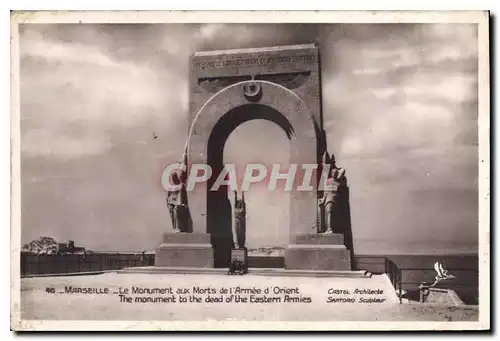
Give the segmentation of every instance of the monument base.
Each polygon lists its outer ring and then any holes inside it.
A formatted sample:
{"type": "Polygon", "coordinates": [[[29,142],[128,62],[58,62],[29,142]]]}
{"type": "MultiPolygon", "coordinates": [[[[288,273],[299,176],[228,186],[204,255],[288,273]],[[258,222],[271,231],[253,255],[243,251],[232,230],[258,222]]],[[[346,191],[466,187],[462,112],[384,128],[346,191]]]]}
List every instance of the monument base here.
{"type": "Polygon", "coordinates": [[[233,248],[231,251],[231,262],[229,265],[229,270],[228,274],[237,274],[241,275],[247,273],[248,271],[248,252],[247,248],[233,248]]]}
{"type": "Polygon", "coordinates": [[[248,251],[246,247],[242,248],[232,248],[231,253],[231,261],[236,260],[240,261],[245,264],[248,264],[248,251]]]}
{"type": "Polygon", "coordinates": [[[285,252],[285,268],[299,270],[341,270],[348,271],[352,269],[350,252],[344,244],[344,236],[341,234],[309,234],[296,236],[294,244],[289,245],[285,252]]]}
{"type": "Polygon", "coordinates": [[[208,268],[214,268],[214,260],[213,249],[210,240],[210,235],[202,233],[164,233],[163,243],[156,249],[155,260],[155,267],[185,267],[208,268]]]}

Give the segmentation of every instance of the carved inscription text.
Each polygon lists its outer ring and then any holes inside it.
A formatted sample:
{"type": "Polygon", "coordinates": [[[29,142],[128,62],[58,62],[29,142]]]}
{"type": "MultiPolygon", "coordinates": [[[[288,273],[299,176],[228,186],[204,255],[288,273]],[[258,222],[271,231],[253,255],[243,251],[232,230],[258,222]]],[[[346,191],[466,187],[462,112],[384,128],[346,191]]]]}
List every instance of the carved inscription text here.
{"type": "Polygon", "coordinates": [[[228,59],[208,61],[193,61],[193,68],[197,69],[216,68],[246,67],[258,66],[267,65],[277,64],[294,63],[303,63],[308,64],[312,63],[316,61],[316,55],[297,55],[295,56],[268,56],[253,58],[228,59]]]}

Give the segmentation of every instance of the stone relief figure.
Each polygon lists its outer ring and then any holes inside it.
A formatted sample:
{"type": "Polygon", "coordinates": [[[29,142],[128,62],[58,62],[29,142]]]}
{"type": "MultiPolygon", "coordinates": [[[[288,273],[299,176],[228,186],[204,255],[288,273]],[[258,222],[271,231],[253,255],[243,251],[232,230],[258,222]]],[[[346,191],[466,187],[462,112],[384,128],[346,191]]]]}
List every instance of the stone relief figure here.
{"type": "Polygon", "coordinates": [[[444,270],[441,262],[435,262],[434,267],[434,268],[437,273],[435,280],[430,286],[433,287],[440,282],[444,280],[454,279],[455,277],[454,275],[450,274],[448,274],[448,270],[444,270]]]}
{"type": "Polygon", "coordinates": [[[241,199],[238,199],[237,193],[238,192],[234,191],[234,220],[236,239],[236,244],[238,248],[244,248],[246,240],[246,205],[244,197],[244,193],[243,191],[241,199]]]}
{"type": "Polygon", "coordinates": [[[345,170],[337,165],[333,155],[329,158],[326,152],[323,156],[323,171],[327,170],[328,175],[326,181],[325,187],[323,192],[323,196],[319,199],[319,207],[322,217],[323,226],[320,226],[320,233],[329,234],[334,233],[334,227],[338,220],[339,192],[339,188],[344,184],[345,174],[345,170]]]}
{"type": "Polygon", "coordinates": [[[183,171],[177,170],[172,172],[171,177],[171,182],[175,185],[180,185],[180,188],[173,190],[167,191],[167,197],[166,199],[167,205],[171,219],[174,234],[175,233],[184,232],[188,232],[188,215],[189,217],[187,202],[187,194],[185,184],[183,180],[183,171]]]}
{"type": "Polygon", "coordinates": [[[434,268],[437,274],[435,278],[433,283],[427,282],[423,282],[419,284],[420,296],[420,303],[423,303],[427,301],[427,298],[431,291],[436,285],[442,281],[450,280],[455,278],[455,276],[451,274],[448,274],[448,270],[445,270],[441,262],[438,261],[434,263],[434,268]]]}

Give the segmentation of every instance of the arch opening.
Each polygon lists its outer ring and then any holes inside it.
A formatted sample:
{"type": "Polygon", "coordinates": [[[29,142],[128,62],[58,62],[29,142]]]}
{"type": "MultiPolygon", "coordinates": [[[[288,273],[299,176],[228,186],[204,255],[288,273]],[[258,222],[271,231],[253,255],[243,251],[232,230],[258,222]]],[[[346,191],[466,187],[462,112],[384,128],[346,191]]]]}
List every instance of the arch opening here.
{"type": "MultiPolygon", "coordinates": [[[[189,208],[192,213],[194,233],[209,233],[214,252],[215,266],[227,267],[232,243],[231,205],[227,197],[227,188],[220,187],[218,191],[210,191],[223,165],[223,150],[227,139],[233,130],[241,124],[250,120],[261,119],[274,123],[282,129],[290,144],[289,164],[297,165],[300,170],[303,165],[317,164],[319,159],[318,152],[321,136],[314,116],[304,101],[292,91],[280,85],[264,81],[253,81],[260,86],[260,96],[254,101],[247,98],[244,85],[248,82],[238,83],[227,87],[208,99],[193,118],[188,139],[187,151],[189,164],[209,164],[212,168],[211,179],[197,184],[193,191],[188,191],[189,208]]],[[[296,190],[297,182],[293,182],[293,188],[287,200],[289,205],[288,245],[293,244],[295,236],[311,233],[317,227],[317,184],[313,181],[311,189],[304,191],[296,190]]],[[[297,171],[296,180],[300,182],[303,174],[297,171]]],[[[284,172],[285,168],[280,168],[280,173],[284,172]]]]}
{"type": "MultiPolygon", "coordinates": [[[[277,110],[268,106],[260,104],[247,104],[232,109],[222,116],[215,125],[208,140],[207,157],[207,163],[212,169],[212,175],[208,181],[206,190],[207,200],[207,229],[211,236],[214,247],[216,266],[226,266],[229,261],[230,252],[234,239],[232,227],[233,218],[231,201],[228,196],[229,187],[224,185],[216,191],[210,190],[224,167],[224,149],[231,134],[245,122],[256,120],[263,120],[276,124],[284,133],[287,139],[291,144],[295,137],[295,132],[289,121],[277,110]]],[[[242,181],[246,165],[236,164],[237,183],[239,188],[242,181]]],[[[289,195],[284,194],[283,199],[288,210],[289,207],[289,195]]],[[[258,220],[258,212],[252,212],[253,220],[258,220]]],[[[288,147],[286,161],[290,162],[290,149],[288,147]]],[[[286,235],[288,236],[288,226],[286,226],[286,235]]],[[[252,224],[247,229],[247,235],[252,224]]],[[[245,163],[253,160],[246,159],[245,163]]],[[[259,231],[252,231],[252,233],[259,233],[259,231]]],[[[265,183],[267,191],[267,183],[265,183]]],[[[246,198],[248,199],[248,192],[246,198]]]]}

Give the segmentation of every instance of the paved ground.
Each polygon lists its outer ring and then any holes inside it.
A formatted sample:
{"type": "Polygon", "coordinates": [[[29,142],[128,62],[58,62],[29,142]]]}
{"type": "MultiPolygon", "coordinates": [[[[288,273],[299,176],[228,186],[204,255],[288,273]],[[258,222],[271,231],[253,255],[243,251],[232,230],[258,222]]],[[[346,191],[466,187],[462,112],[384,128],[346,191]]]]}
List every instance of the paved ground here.
{"type": "MultiPolygon", "coordinates": [[[[200,275],[122,274],[109,273],[100,275],[57,277],[29,278],[21,279],[21,313],[24,320],[99,320],[146,321],[150,320],[177,321],[220,321],[231,320],[260,321],[437,321],[478,321],[478,311],[477,307],[461,307],[429,306],[417,304],[399,304],[396,296],[386,276],[374,276],[370,279],[362,278],[316,278],[294,277],[272,277],[249,275],[242,276],[200,275]],[[237,286],[248,291],[239,297],[261,302],[231,303],[213,302],[222,296],[219,290],[223,288],[234,291],[237,286]],[[202,301],[198,303],[180,303],[177,289],[189,289],[190,293],[183,296],[188,299],[193,295],[193,287],[207,288],[207,292],[194,295],[202,301]],[[154,289],[172,288],[176,302],[164,302],[170,296],[166,289],[164,293],[142,294],[130,294],[134,287],[154,289]],[[64,293],[71,286],[72,290],[86,288],[103,291],[108,290],[109,294],[64,293]],[[120,302],[119,291],[130,290],[127,295],[133,303],[120,302]],[[163,302],[134,302],[156,298],[163,298],[163,302]],[[289,299],[301,300],[301,302],[284,302],[287,294],[289,299]],[[260,289],[261,293],[249,294],[252,289],[260,289]],[[217,290],[216,294],[208,294],[209,289],[217,290]],[[266,288],[270,289],[271,293],[264,294],[266,288]],[[273,302],[262,302],[266,298],[273,302]],[[378,290],[378,294],[368,290],[378,290]],[[280,293],[273,294],[274,289],[280,293]],[[212,302],[206,302],[209,297],[212,302]]],[[[222,299],[227,299],[231,295],[229,291],[222,299]]]]}

